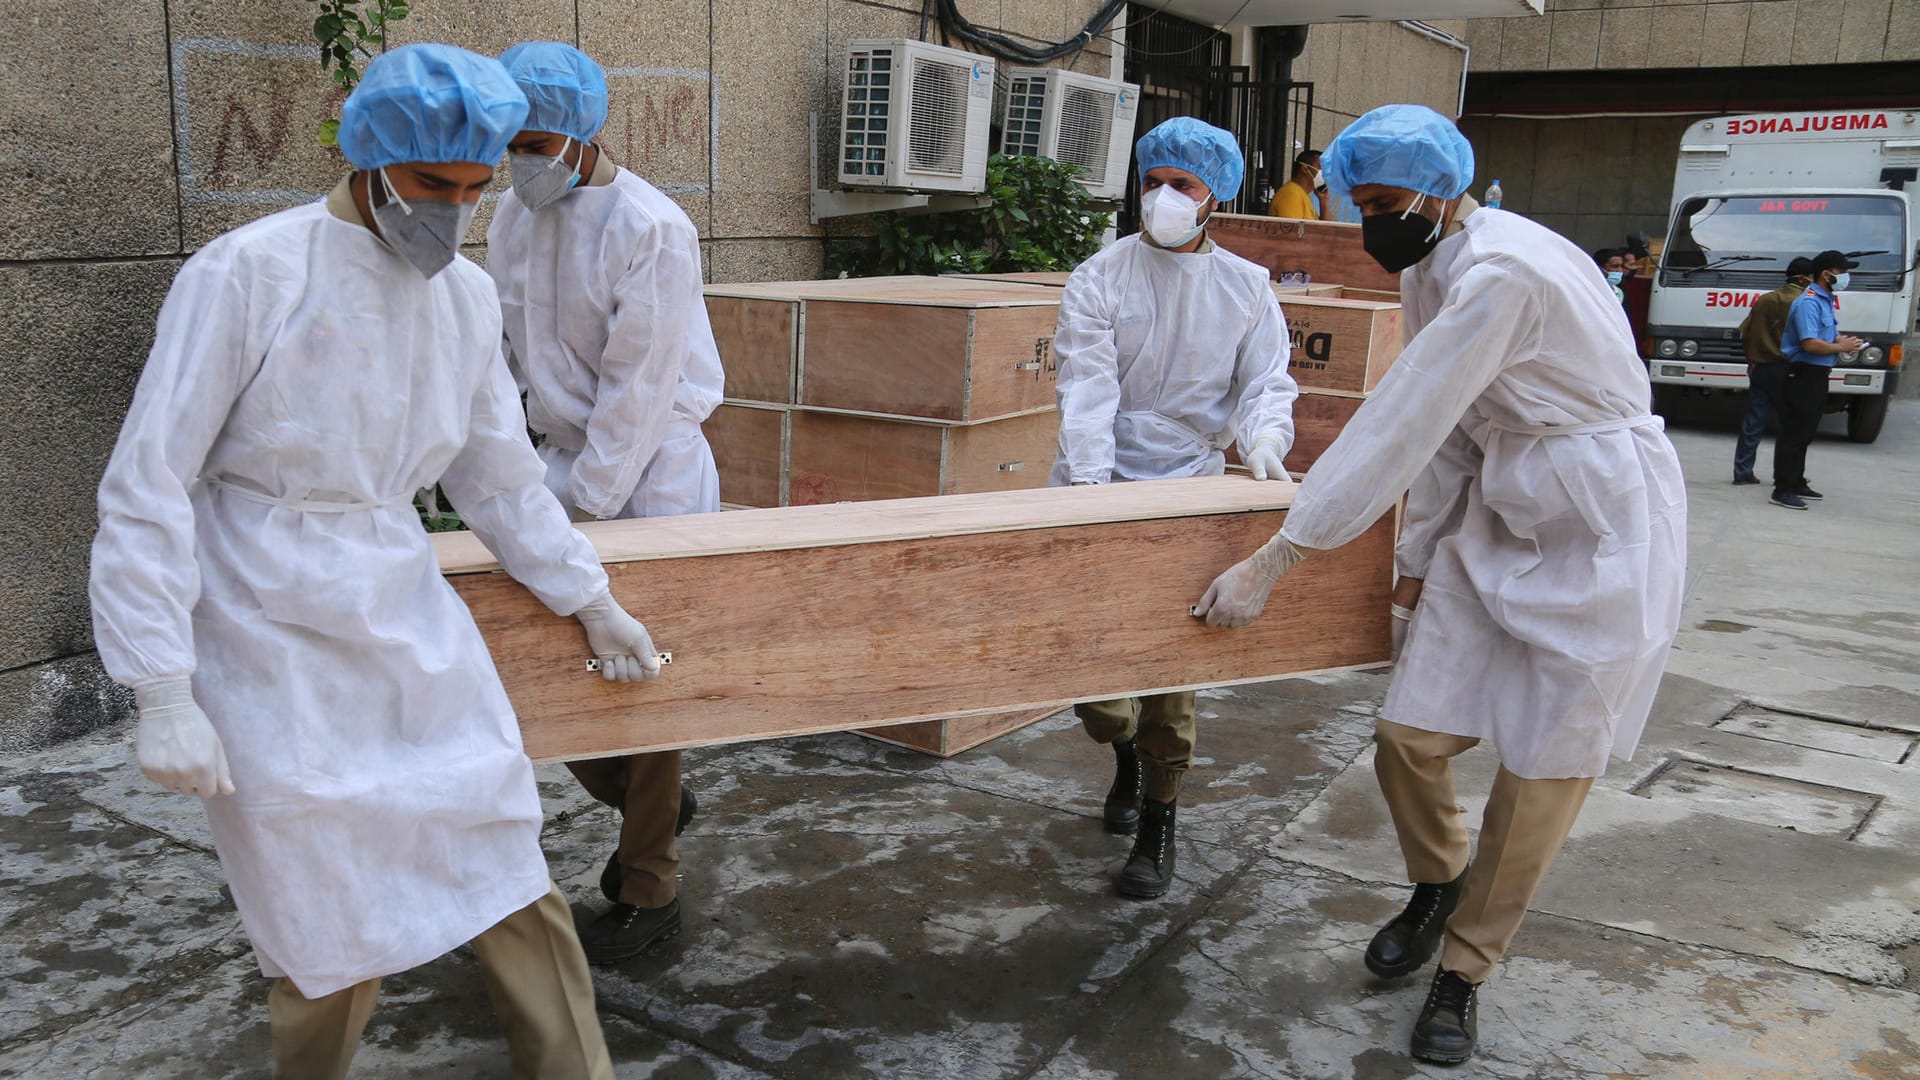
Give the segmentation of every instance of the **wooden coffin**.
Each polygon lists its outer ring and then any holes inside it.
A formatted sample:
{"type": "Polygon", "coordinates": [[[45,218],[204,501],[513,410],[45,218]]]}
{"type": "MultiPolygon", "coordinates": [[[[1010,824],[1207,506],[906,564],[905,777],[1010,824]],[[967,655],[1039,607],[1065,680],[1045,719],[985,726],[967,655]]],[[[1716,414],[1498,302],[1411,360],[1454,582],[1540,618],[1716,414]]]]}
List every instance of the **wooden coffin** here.
{"type": "Polygon", "coordinates": [[[705,302],[725,376],[724,395],[727,399],[786,404],[794,401],[799,342],[800,310],[796,299],[737,292],[733,286],[707,286],[705,302]]]}
{"type": "Polygon", "coordinates": [[[862,729],[857,733],[880,741],[944,758],[948,758],[1051,717],[1070,707],[1070,703],[1057,703],[1036,708],[947,719],[913,722],[878,728],[862,729]]]}
{"type": "Polygon", "coordinates": [[[702,427],[712,449],[719,478],[721,502],[737,507],[771,507],[784,505],[788,485],[786,469],[790,408],[731,402],[720,405],[702,427]]]}
{"type": "Polygon", "coordinates": [[[958,425],[801,410],[793,411],[788,456],[788,504],[798,505],[1010,490],[1045,486],[1057,449],[1058,415],[1055,409],[976,424],[958,425]]]}
{"type": "Polygon", "coordinates": [[[1301,387],[1356,393],[1372,391],[1402,349],[1400,304],[1319,296],[1281,294],[1279,298],[1291,340],[1289,372],[1301,387]]]}
{"type": "Polygon", "coordinates": [[[1296,490],[1293,484],[1213,477],[590,523],[580,526],[606,562],[614,593],[675,659],[660,678],[641,684],[614,684],[587,670],[587,641],[576,620],[554,616],[504,573],[470,533],[438,534],[433,539],[443,568],[474,615],[520,718],[527,752],[541,762],[864,728],[1266,679],[1387,661],[1393,537],[1390,515],[1345,548],[1315,556],[1281,581],[1258,624],[1241,630],[1213,630],[1187,612],[1215,576],[1275,533],[1296,490]]]}
{"type": "Polygon", "coordinates": [[[1363,250],[1360,225],[1338,222],[1328,222],[1216,213],[1208,219],[1208,236],[1218,245],[1266,268],[1275,280],[1286,274],[1306,274],[1308,283],[1336,283],[1351,287],[1399,292],[1398,274],[1389,274],[1363,250]]]}

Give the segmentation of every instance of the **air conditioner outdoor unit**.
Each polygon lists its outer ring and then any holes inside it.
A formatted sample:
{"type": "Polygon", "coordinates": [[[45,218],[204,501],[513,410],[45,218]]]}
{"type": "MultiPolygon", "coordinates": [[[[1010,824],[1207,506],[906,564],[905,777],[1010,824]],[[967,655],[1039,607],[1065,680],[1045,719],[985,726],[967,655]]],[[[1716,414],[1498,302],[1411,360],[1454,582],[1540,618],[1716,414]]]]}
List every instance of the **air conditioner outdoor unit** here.
{"type": "Polygon", "coordinates": [[[1095,198],[1116,199],[1124,198],[1139,98],[1139,86],[1057,68],[1014,67],[1001,70],[996,111],[1001,121],[1000,154],[1012,156],[1043,156],[1082,168],[1081,182],[1095,198]]]}
{"type": "Polygon", "coordinates": [[[862,187],[970,193],[984,191],[994,80],[994,60],[984,56],[907,39],[860,39],[849,42],[845,71],[839,175],[841,184],[862,187]]]}

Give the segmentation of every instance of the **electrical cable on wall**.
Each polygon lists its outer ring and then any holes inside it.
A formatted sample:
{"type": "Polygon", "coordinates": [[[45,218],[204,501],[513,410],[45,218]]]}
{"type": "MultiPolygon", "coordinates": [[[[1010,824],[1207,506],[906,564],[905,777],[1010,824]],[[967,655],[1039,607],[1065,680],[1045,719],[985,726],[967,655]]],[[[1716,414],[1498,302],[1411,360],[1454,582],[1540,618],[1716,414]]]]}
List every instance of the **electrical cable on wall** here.
{"type": "Polygon", "coordinates": [[[1072,55],[1082,50],[1126,10],[1126,0],[1111,0],[1098,10],[1078,35],[1068,40],[1044,46],[1029,46],[1001,34],[979,29],[959,13],[956,0],[934,0],[938,22],[944,35],[949,32],[963,43],[976,47],[998,58],[1022,64],[1038,64],[1072,55]]]}

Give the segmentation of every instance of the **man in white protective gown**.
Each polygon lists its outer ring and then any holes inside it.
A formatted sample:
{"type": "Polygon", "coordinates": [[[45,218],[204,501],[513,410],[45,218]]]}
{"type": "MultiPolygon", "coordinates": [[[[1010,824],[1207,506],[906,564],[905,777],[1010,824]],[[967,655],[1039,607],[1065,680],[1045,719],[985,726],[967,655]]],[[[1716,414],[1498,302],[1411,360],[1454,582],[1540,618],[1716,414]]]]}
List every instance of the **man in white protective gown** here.
{"type": "MultiPolygon", "coordinates": [[[[1296,385],[1287,372],[1290,349],[1286,326],[1266,269],[1212,244],[1204,224],[1220,203],[1238,194],[1245,166],[1234,135],[1191,117],[1174,117],[1148,131],[1135,145],[1142,186],[1142,231],[1120,240],[1080,264],[1066,282],[1054,341],[1060,421],[1059,451],[1050,481],[1057,487],[1223,474],[1225,446],[1235,443],[1257,479],[1289,479],[1281,460],[1292,445],[1296,385]]],[[[1114,879],[1117,892],[1132,898],[1155,898],[1169,891],[1176,867],[1175,820],[1179,789],[1194,756],[1196,696],[1188,691],[1082,703],[1074,708],[1089,736],[1115,750],[1116,774],[1105,800],[1103,819],[1109,832],[1137,835],[1133,851],[1114,879]]]]}
{"type": "Polygon", "coordinates": [[[344,105],[338,141],[355,170],[325,200],[274,214],[219,237],[182,265],[159,317],[155,343],[101,485],[90,585],[102,662],[138,699],[137,757],[143,772],[168,788],[203,797],[220,861],[263,973],[277,979],[268,998],[277,1077],[344,1077],[382,979],[472,942],[506,1036],[515,1076],[611,1078],[584,955],[539,846],[542,810],[512,709],[471,615],[443,577],[411,499],[435,482],[502,565],[556,613],[577,616],[609,677],[631,681],[659,671],[647,631],[614,602],[596,554],[546,487],[500,347],[499,303],[488,275],[457,253],[494,166],[526,114],[526,100],[497,61],[445,45],[407,45],[374,59],[344,105]]]}
{"type": "MultiPolygon", "coordinates": [[[[527,41],[499,57],[529,101],[529,118],[508,145],[514,189],[502,196],[488,231],[487,270],[499,290],[510,366],[526,390],[530,427],[542,436],[547,485],[578,520],[708,513],[719,510],[718,471],[701,426],[723,397],[723,373],[704,302],[698,234],[693,223],[673,201],[637,175],[616,165],[594,140],[608,118],[608,83],[600,66],[573,45],[527,41]]],[[[678,750],[568,762],[587,792],[622,815],[620,838],[603,871],[600,888],[611,906],[580,932],[588,960],[599,965],[627,960],[678,933],[682,926],[676,836],[693,816],[697,802],[681,781],[682,754],[678,750]]]]}
{"type": "Polygon", "coordinates": [[[1376,768],[1414,887],[1409,905],[1373,938],[1364,960],[1384,978],[1408,975],[1445,947],[1410,1043],[1417,1058],[1449,1064],[1470,1058],[1477,1035],[1476,990],[1502,956],[1608,757],[1630,758],[1641,735],[1677,629],[1683,594],[1687,502],[1677,456],[1649,408],[1650,388],[1624,313],[1591,257],[1551,231],[1511,212],[1478,207],[1464,193],[1474,174],[1472,150],[1451,121],[1424,107],[1394,104],[1359,117],[1323,155],[1329,186],[1362,209],[1365,249],[1389,272],[1401,272],[1407,345],[1389,373],[1307,477],[1281,531],[1264,548],[1219,576],[1196,609],[1212,626],[1242,626],[1258,617],[1276,580],[1305,556],[1352,541],[1410,490],[1398,548],[1393,617],[1398,664],[1376,728],[1376,768]],[[1472,858],[1448,762],[1483,739],[1493,741],[1501,761],[1472,858]]]}

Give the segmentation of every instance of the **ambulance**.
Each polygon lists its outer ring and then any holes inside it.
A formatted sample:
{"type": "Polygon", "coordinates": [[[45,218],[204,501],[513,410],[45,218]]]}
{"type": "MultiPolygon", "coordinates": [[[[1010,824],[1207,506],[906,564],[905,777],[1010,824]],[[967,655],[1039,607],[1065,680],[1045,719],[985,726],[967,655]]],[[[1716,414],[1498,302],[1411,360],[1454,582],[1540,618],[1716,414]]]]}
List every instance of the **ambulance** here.
{"type": "Polygon", "coordinates": [[[1794,258],[1838,249],[1859,263],[1839,297],[1839,329],[1867,342],[1857,353],[1841,356],[1830,378],[1829,410],[1846,410],[1848,436],[1857,443],[1876,440],[1901,371],[1905,340],[1915,320],[1915,266],[1920,254],[1914,199],[1920,195],[1920,111],[1874,109],[1730,116],[1698,121],[1686,130],[1679,150],[1669,227],[1649,303],[1646,336],[1642,341],[1658,407],[1669,407],[1678,394],[1745,390],[1746,367],[1739,327],[1755,299],[1785,284],[1786,265],[1794,258]]]}

